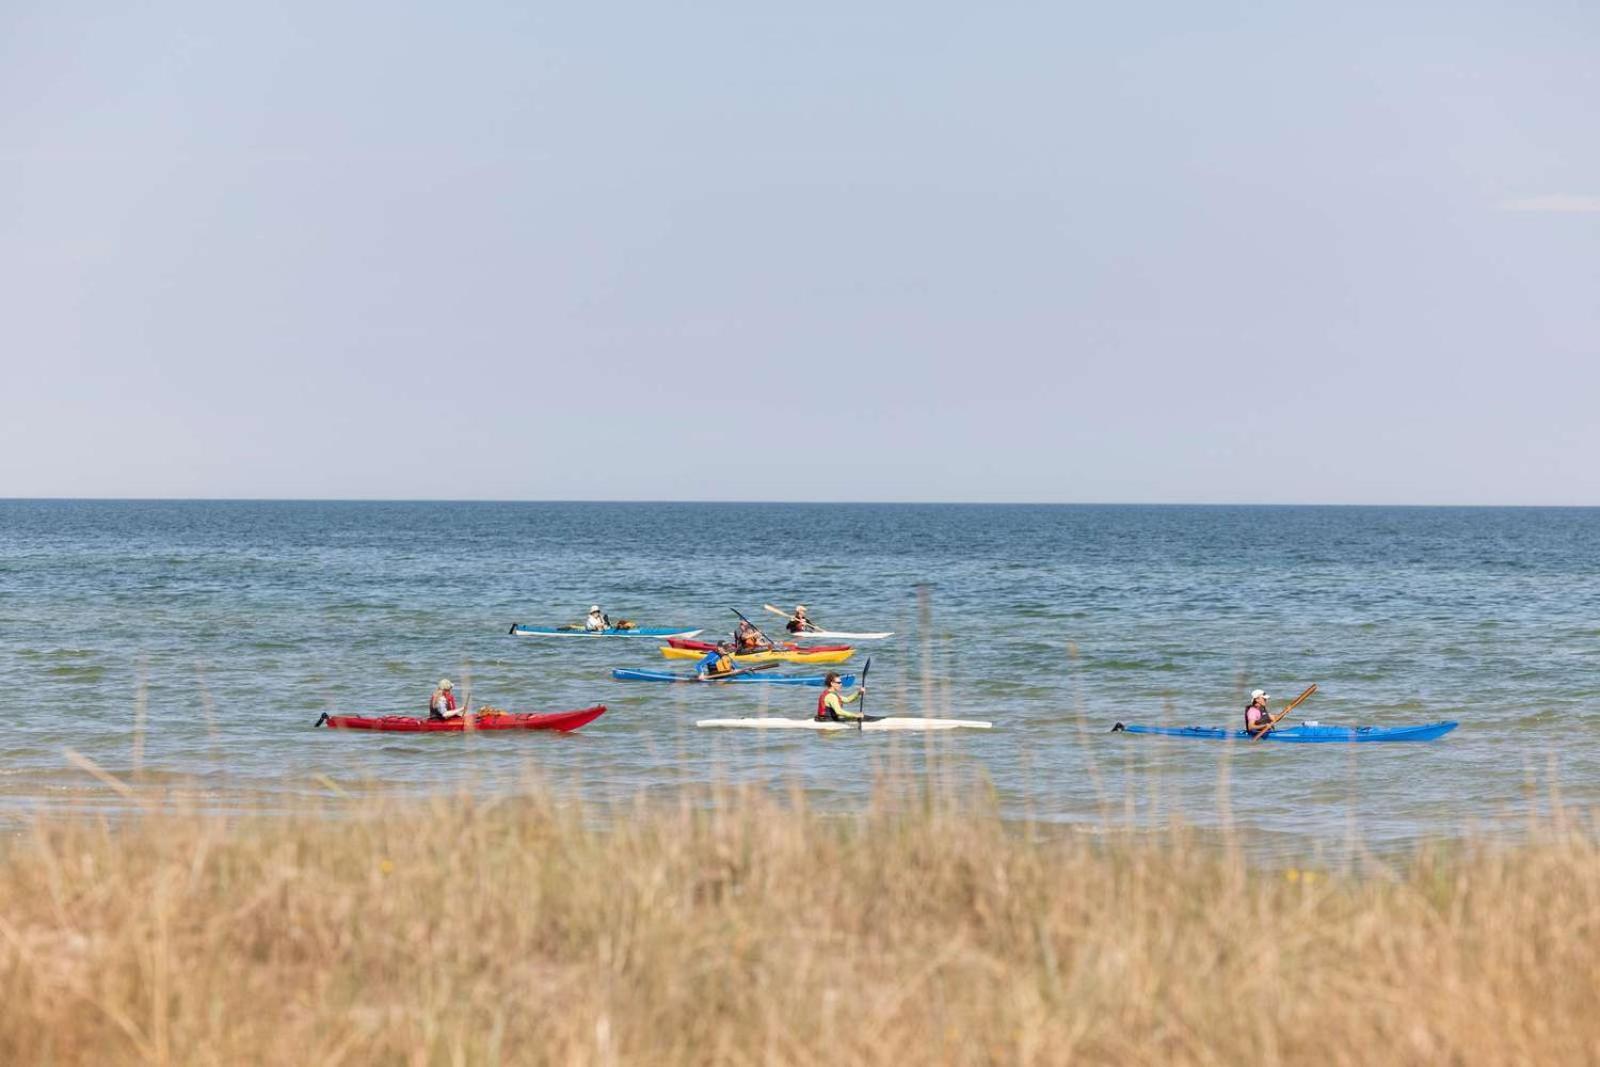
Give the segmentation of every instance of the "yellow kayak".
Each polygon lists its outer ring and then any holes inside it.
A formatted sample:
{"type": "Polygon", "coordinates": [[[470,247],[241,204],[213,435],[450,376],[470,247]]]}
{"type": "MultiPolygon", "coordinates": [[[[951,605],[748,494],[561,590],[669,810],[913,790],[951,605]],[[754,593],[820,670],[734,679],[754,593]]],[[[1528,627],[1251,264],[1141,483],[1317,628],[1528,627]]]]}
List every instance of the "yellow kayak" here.
{"type": "MultiPolygon", "coordinates": [[[[809,664],[833,664],[846,662],[853,654],[853,649],[809,651],[805,649],[756,652],[732,655],[732,659],[739,664],[755,664],[781,662],[809,664]]],[[[662,655],[668,659],[701,660],[707,654],[703,651],[662,646],[660,650],[662,655]]]]}

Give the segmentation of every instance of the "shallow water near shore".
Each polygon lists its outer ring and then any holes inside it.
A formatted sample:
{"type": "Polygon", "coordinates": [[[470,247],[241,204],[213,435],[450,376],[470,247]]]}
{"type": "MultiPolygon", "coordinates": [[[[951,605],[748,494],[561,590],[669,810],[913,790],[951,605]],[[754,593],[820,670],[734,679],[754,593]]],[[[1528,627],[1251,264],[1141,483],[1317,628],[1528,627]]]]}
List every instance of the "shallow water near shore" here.
{"type": "Polygon", "coordinates": [[[1005,814],[1084,828],[1157,825],[1174,816],[1202,828],[1232,824],[1297,851],[1351,840],[1382,850],[1486,828],[1514,829],[1553,803],[1600,804],[1600,510],[908,505],[0,501],[0,683],[21,702],[0,745],[0,820],[61,807],[114,811],[129,801],[68,760],[69,747],[109,771],[223,810],[264,811],[365,781],[419,793],[515,788],[527,772],[603,802],[700,782],[800,785],[819,807],[856,808],[886,765],[991,786],[1005,814]],[[829,627],[896,630],[895,638],[860,646],[872,658],[870,712],[989,719],[994,730],[914,738],[697,731],[695,718],[810,713],[816,692],[747,686],[675,687],[611,681],[610,668],[663,666],[652,640],[572,641],[511,638],[508,625],[575,622],[592,601],[641,624],[728,629],[736,606],[761,625],[782,623],[759,606],[799,601],[829,627]],[[1462,726],[1439,742],[1415,745],[1237,745],[1109,734],[1114,721],[1234,726],[1249,688],[1266,687],[1279,706],[1313,681],[1321,688],[1296,717],[1327,723],[1393,725],[1455,718],[1462,726]],[[418,713],[439,676],[449,675],[478,702],[525,711],[608,704],[609,714],[573,736],[428,737],[336,734],[310,725],[323,712],[418,713]]]}

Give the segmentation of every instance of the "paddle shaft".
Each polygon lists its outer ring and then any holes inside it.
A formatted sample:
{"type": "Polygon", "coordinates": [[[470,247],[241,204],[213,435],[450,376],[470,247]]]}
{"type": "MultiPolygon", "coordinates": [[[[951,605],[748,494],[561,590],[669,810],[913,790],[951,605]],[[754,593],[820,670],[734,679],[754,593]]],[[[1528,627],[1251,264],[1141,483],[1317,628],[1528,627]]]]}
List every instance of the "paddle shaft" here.
{"type": "Polygon", "coordinates": [[[870,670],[871,658],[868,657],[863,667],[860,684],[861,695],[859,711],[861,715],[861,719],[859,720],[858,729],[865,724],[866,720],[865,710],[866,690],[866,683],[868,674],[870,670]]]}
{"type": "MultiPolygon", "coordinates": [[[[791,615],[787,612],[770,604],[763,604],[763,608],[768,611],[781,616],[790,621],[798,621],[798,616],[791,615]]],[[[802,632],[819,630],[819,628],[808,620],[803,622],[803,628],[802,632]]]]}
{"type": "Polygon", "coordinates": [[[781,665],[778,661],[736,669],[722,674],[711,674],[697,675],[696,681],[717,681],[741,675],[775,668],[781,665]]]}
{"type": "Polygon", "coordinates": [[[1249,740],[1253,741],[1270,732],[1280,721],[1317,690],[1317,684],[1312,684],[1282,711],[1279,715],[1272,719],[1262,728],[1250,736],[1249,740]]]}
{"type": "Polygon", "coordinates": [[[779,646],[749,619],[736,609],[729,609],[741,619],[749,625],[766,642],[771,650],[777,650],[779,646]]]}

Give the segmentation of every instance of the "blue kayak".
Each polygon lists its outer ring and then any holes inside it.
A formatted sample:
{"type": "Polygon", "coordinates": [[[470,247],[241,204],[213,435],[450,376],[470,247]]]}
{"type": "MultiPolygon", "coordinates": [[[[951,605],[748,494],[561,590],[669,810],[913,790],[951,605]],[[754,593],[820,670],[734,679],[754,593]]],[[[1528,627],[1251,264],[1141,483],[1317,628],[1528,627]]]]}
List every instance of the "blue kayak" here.
{"type": "Polygon", "coordinates": [[[634,637],[661,638],[676,637],[689,638],[699,634],[701,630],[695,629],[656,627],[609,628],[593,632],[576,626],[558,627],[526,626],[513,623],[509,631],[511,635],[529,637],[573,637],[586,638],[609,637],[634,637]]]}
{"type": "MultiPolygon", "coordinates": [[[[692,683],[701,682],[746,682],[782,685],[820,687],[824,685],[826,675],[783,675],[760,671],[751,671],[721,678],[702,677],[692,674],[658,670],[613,669],[612,676],[616,680],[635,681],[692,683]]],[[[841,683],[846,686],[854,685],[855,676],[841,676],[841,683]]]]}
{"type": "MultiPolygon", "coordinates": [[[[1273,729],[1260,740],[1266,742],[1309,743],[1409,742],[1436,740],[1458,727],[1456,721],[1441,721],[1420,725],[1389,727],[1365,726],[1361,727],[1339,726],[1310,723],[1273,729]]],[[[1159,727],[1117,723],[1112,731],[1196,739],[1247,741],[1250,736],[1244,731],[1194,726],[1182,727],[1159,727]]]]}

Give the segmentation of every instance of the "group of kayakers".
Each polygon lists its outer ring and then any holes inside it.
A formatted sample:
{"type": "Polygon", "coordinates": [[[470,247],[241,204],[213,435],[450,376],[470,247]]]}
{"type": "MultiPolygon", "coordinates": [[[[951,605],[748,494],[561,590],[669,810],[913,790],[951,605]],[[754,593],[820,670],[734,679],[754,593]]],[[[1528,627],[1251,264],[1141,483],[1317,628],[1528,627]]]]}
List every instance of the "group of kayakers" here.
{"type": "MultiPolygon", "coordinates": [[[[731,675],[740,671],[734,656],[772,650],[778,647],[749,620],[741,616],[729,641],[717,643],[696,665],[695,672],[699,677],[711,679],[731,675]]],[[[823,692],[817,703],[816,716],[817,721],[855,721],[863,718],[862,714],[847,710],[844,705],[859,701],[867,689],[863,684],[847,697],[842,694],[841,675],[835,671],[828,671],[825,677],[823,692]]],[[[799,633],[816,628],[809,621],[805,605],[798,605],[786,625],[790,633],[799,633]]]]}
{"type": "MultiPolygon", "coordinates": [[[[732,675],[741,672],[734,656],[773,650],[779,647],[743,615],[728,641],[717,643],[696,665],[695,672],[699,677],[711,679],[732,675]]],[[[849,710],[844,706],[861,700],[866,688],[864,684],[847,696],[843,695],[840,673],[830,670],[825,677],[823,691],[817,703],[816,714],[817,721],[857,721],[865,717],[860,713],[849,710]]],[[[465,709],[457,703],[452,680],[443,677],[428,698],[428,718],[434,722],[461,717],[465,709]]],[[[600,633],[614,628],[609,615],[596,603],[590,607],[582,627],[585,632],[600,633]]],[[[806,605],[797,605],[786,624],[788,632],[797,634],[819,629],[810,621],[806,605]]],[[[632,628],[626,620],[622,620],[615,628],[632,628]]]]}
{"type": "MultiPolygon", "coordinates": [[[[774,650],[777,646],[755,625],[742,615],[728,641],[718,643],[695,665],[696,676],[711,679],[740,673],[735,656],[774,650]]],[[[849,695],[844,695],[840,673],[830,670],[825,677],[823,691],[817,702],[815,714],[816,721],[860,721],[864,715],[845,706],[861,700],[867,688],[863,684],[849,695]]],[[[1252,737],[1270,732],[1277,723],[1269,708],[1270,695],[1261,689],[1254,689],[1244,712],[1244,730],[1252,737]]],[[[459,717],[464,709],[457,704],[451,679],[442,678],[430,696],[428,706],[429,720],[444,720],[459,717]]],[[[788,633],[799,634],[819,629],[811,622],[806,605],[797,605],[785,624],[788,633]]],[[[591,606],[582,629],[589,632],[600,632],[613,628],[609,615],[597,604],[591,606]]],[[[781,609],[770,609],[781,615],[781,609]]]]}

